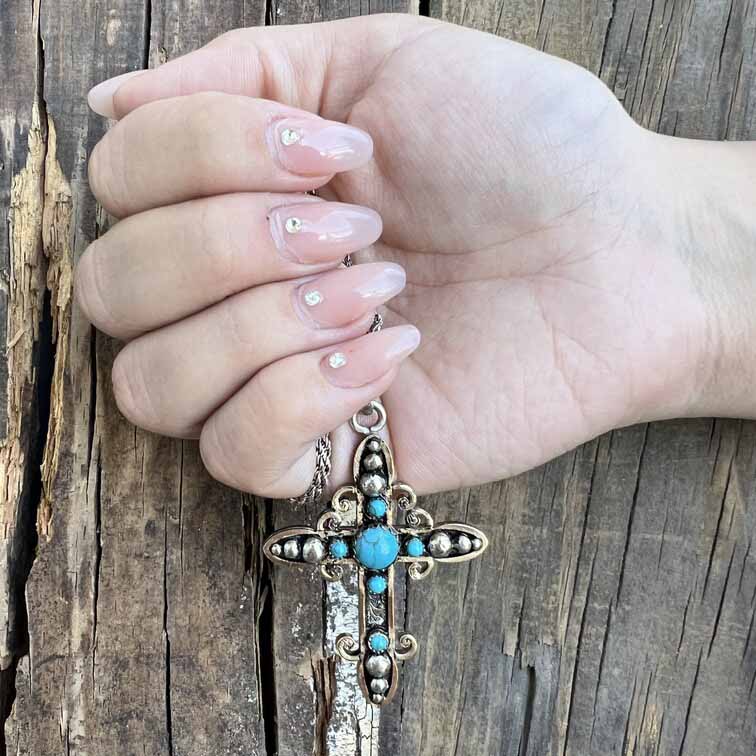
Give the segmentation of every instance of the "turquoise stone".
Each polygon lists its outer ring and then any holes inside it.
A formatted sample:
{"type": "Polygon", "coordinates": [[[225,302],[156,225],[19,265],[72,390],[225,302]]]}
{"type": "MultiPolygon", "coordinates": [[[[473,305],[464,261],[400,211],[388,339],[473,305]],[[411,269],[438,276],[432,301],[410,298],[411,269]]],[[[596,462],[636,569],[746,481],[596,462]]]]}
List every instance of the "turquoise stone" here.
{"type": "Polygon", "coordinates": [[[394,563],[399,553],[399,542],[395,533],[385,526],[372,526],[364,529],[354,541],[354,550],[355,556],[359,563],[370,569],[379,570],[385,569],[394,563]]]}
{"type": "Polygon", "coordinates": [[[372,594],[378,595],[384,593],[387,588],[387,580],[382,576],[376,575],[369,578],[367,582],[368,591],[372,594]]]}
{"type": "Polygon", "coordinates": [[[367,508],[370,515],[376,518],[381,518],[385,516],[387,509],[386,502],[380,498],[371,498],[368,502],[367,508]]]}
{"type": "Polygon", "coordinates": [[[336,559],[344,559],[348,554],[348,547],[346,543],[343,539],[337,539],[330,542],[329,550],[332,557],[336,559]]]}
{"type": "Polygon", "coordinates": [[[419,538],[413,537],[406,544],[406,551],[409,556],[414,557],[421,557],[424,553],[424,547],[422,542],[419,538]]]}
{"type": "Polygon", "coordinates": [[[368,641],[368,645],[372,651],[380,653],[388,650],[389,642],[387,635],[380,631],[375,631],[370,634],[368,641]]]}

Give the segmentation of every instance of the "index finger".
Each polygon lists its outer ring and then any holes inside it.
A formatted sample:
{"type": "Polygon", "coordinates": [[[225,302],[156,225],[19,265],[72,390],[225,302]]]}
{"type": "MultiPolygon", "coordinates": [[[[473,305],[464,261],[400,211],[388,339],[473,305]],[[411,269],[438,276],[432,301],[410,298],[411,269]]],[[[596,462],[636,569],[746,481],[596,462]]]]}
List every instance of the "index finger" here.
{"type": "Polygon", "coordinates": [[[110,213],[120,218],[151,208],[218,194],[265,191],[284,192],[302,192],[318,188],[328,182],[334,174],[364,166],[370,159],[374,148],[370,136],[362,130],[264,100],[209,92],[148,103],[133,112],[108,131],[92,152],[89,164],[90,185],[95,196],[110,213]]]}
{"type": "Polygon", "coordinates": [[[387,14],[324,23],[276,27],[261,27],[235,30],[219,37],[203,48],[168,62],[153,70],[132,72],[102,82],[89,92],[89,105],[94,111],[106,117],[120,119],[133,110],[149,102],[208,91],[268,99],[314,112],[320,112],[335,120],[345,120],[351,105],[373,75],[381,61],[403,40],[437,22],[401,14],[387,14]]]}

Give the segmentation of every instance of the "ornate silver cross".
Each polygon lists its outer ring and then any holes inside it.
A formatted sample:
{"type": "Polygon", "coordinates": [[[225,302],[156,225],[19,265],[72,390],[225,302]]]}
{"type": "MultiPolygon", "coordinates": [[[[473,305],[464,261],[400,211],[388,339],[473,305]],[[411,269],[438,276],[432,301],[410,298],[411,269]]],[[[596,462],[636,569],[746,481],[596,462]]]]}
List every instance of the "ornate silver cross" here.
{"type": "Polygon", "coordinates": [[[394,610],[394,565],[398,562],[407,563],[409,576],[416,581],[425,578],[437,562],[449,563],[466,561],[481,555],[488,545],[487,537],[477,528],[461,523],[446,523],[435,526],[430,514],[417,506],[416,495],[411,487],[396,480],[392,453],[387,443],[376,434],[385,422],[385,411],[378,401],[370,405],[382,418],[382,422],[368,428],[353,419],[352,426],[366,436],[356,450],[353,465],[354,484],[341,487],[334,493],[328,509],[320,516],[316,528],[290,527],[275,532],[264,542],[264,554],[274,562],[317,564],[325,581],[341,580],[344,565],[357,565],[360,609],[359,642],[350,634],[339,635],[335,647],[342,659],[359,663],[358,678],[366,699],[378,706],[389,702],[397,690],[399,676],[397,662],[411,659],[419,648],[416,639],[406,632],[396,638],[394,610]]]}

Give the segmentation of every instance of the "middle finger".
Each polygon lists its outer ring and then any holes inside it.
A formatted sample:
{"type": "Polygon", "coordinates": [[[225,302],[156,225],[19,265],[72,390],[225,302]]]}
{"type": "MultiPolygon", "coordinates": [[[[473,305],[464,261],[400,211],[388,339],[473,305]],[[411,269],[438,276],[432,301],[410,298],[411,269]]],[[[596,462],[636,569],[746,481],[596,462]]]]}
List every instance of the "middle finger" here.
{"type": "Polygon", "coordinates": [[[102,331],[125,340],[184,318],[249,287],[309,275],[336,266],[345,255],[367,247],[381,235],[381,219],[376,212],[363,207],[321,200],[307,195],[235,194],[201,199],[147,211],[119,222],[85,251],[76,267],[76,297],[88,319],[102,331]]]}

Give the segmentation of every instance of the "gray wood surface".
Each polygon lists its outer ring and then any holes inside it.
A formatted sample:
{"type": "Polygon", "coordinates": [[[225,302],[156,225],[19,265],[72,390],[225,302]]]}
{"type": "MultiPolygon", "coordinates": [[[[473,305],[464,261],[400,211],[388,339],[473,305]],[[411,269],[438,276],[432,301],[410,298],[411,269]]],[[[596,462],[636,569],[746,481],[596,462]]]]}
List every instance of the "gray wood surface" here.
{"type": "Polygon", "coordinates": [[[405,754],[415,756],[631,756],[750,756],[756,752],[756,563],[752,549],[756,527],[756,423],[734,421],[665,422],[615,431],[523,476],[481,488],[428,497],[423,505],[440,518],[464,516],[487,530],[493,542],[485,558],[410,585],[400,622],[421,639],[421,653],[403,668],[403,692],[377,717],[349,697],[348,673],[332,659],[332,626],[323,631],[322,615],[348,605],[347,597],[328,592],[309,570],[270,571],[260,560],[260,541],[271,528],[314,519],[315,512],[257,501],[213,483],[202,469],[195,444],[167,440],[136,430],[118,415],[111,396],[109,370],[118,345],[90,328],[70,301],[72,261],[109,224],[87,191],[85,157],[106,126],[85,108],[85,91],[104,77],[169,60],[236,26],[313,21],[387,10],[425,13],[516,39],[573,60],[600,75],[635,118],[649,128],[685,137],[756,139],[756,10],[752,0],[623,0],[391,1],[138,0],[7,0],[0,8],[0,200],[7,222],[0,224],[0,304],[7,324],[0,331],[0,469],[5,477],[0,568],[0,702],[8,753],[30,756],[160,756],[405,754]]]}

